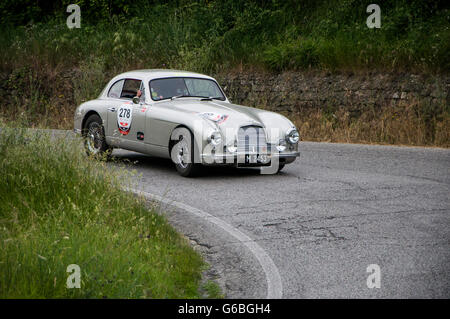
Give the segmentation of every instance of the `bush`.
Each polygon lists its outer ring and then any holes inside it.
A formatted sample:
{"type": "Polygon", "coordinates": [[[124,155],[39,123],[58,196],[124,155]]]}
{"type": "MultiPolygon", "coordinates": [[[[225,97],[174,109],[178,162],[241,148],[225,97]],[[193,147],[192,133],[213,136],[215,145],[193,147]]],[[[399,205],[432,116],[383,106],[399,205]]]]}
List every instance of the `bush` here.
{"type": "Polygon", "coordinates": [[[59,2],[50,8],[44,7],[39,3],[22,0],[28,4],[22,12],[24,16],[40,16],[31,23],[23,21],[19,13],[15,27],[10,24],[7,17],[21,8],[9,1],[0,6],[0,10],[9,11],[1,26],[0,45],[1,69],[10,71],[19,66],[36,63],[53,67],[78,65],[88,59],[97,58],[103,60],[106,73],[133,68],[169,67],[194,70],[211,73],[241,65],[262,65],[274,69],[300,69],[315,67],[327,69],[373,68],[412,70],[417,69],[434,72],[449,72],[449,12],[443,1],[428,2],[418,1],[386,1],[381,4],[382,29],[368,29],[366,25],[366,7],[372,1],[290,1],[286,2],[234,1],[166,1],[155,3],[144,1],[81,1],[82,13],[82,29],[69,30],[66,25],[65,1],[59,2]]]}

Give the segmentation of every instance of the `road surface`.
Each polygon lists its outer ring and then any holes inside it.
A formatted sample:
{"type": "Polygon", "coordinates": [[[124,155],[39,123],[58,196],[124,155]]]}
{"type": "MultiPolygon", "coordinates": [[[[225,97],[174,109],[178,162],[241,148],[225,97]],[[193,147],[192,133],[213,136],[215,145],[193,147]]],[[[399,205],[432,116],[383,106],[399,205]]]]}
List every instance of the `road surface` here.
{"type": "MultiPolygon", "coordinates": [[[[450,150],[440,149],[301,142],[301,157],[277,175],[260,175],[257,170],[249,169],[207,168],[198,178],[184,178],[179,176],[170,161],[116,149],[113,154],[120,159],[129,159],[133,163],[125,168],[138,171],[136,188],[208,213],[244,234],[267,253],[279,273],[283,298],[450,298],[450,292],[450,150]],[[380,269],[379,288],[368,288],[368,282],[377,283],[372,269],[366,269],[375,263],[380,269]]],[[[247,297],[264,298],[267,292],[267,281],[273,274],[264,273],[264,266],[245,244],[210,222],[181,209],[162,205],[172,223],[198,246],[212,266],[210,274],[221,283],[227,296],[233,298],[247,297]]]]}

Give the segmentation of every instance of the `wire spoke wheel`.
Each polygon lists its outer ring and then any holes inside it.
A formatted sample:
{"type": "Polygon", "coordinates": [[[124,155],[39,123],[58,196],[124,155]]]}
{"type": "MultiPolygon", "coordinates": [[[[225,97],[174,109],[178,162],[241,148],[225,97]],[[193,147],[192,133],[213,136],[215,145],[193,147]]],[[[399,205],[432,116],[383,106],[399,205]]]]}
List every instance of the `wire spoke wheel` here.
{"type": "Polygon", "coordinates": [[[100,154],[102,146],[104,138],[103,139],[102,129],[99,124],[94,122],[90,125],[86,138],[87,147],[90,153],[94,155],[100,154]]]}
{"type": "Polygon", "coordinates": [[[92,115],[87,119],[83,135],[84,139],[84,143],[86,151],[89,156],[99,156],[105,154],[109,154],[112,149],[107,145],[101,118],[97,115],[92,115]]]}

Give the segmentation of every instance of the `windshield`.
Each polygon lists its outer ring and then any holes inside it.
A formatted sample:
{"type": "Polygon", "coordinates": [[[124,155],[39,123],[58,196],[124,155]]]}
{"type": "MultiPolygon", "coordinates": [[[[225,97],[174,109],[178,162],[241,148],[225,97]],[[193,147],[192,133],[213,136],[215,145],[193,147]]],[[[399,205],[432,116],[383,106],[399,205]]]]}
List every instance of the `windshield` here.
{"type": "Polygon", "coordinates": [[[151,93],[151,98],[155,101],[177,97],[196,97],[217,99],[222,100],[226,99],[218,85],[215,81],[209,79],[182,77],[177,77],[175,78],[168,78],[151,80],[149,84],[151,93]]]}

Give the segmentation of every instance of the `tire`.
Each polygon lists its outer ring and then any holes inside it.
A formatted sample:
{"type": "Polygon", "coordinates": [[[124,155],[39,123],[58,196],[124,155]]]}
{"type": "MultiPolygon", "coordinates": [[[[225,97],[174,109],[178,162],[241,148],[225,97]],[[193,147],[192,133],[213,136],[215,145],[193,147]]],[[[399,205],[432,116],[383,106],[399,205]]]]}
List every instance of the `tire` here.
{"type": "Polygon", "coordinates": [[[89,116],[85,123],[83,130],[83,136],[85,149],[88,156],[92,156],[100,158],[111,155],[112,148],[107,145],[105,137],[104,129],[101,118],[96,114],[92,114],[94,115],[89,116]]]}
{"type": "Polygon", "coordinates": [[[285,164],[283,163],[279,163],[279,166],[277,172],[278,174],[285,166],[285,164]]]}
{"type": "Polygon", "coordinates": [[[192,177],[198,174],[200,170],[201,165],[194,162],[194,139],[192,134],[187,128],[181,127],[174,130],[172,135],[172,139],[176,141],[170,151],[171,158],[176,167],[179,174],[184,177],[192,177]]]}

